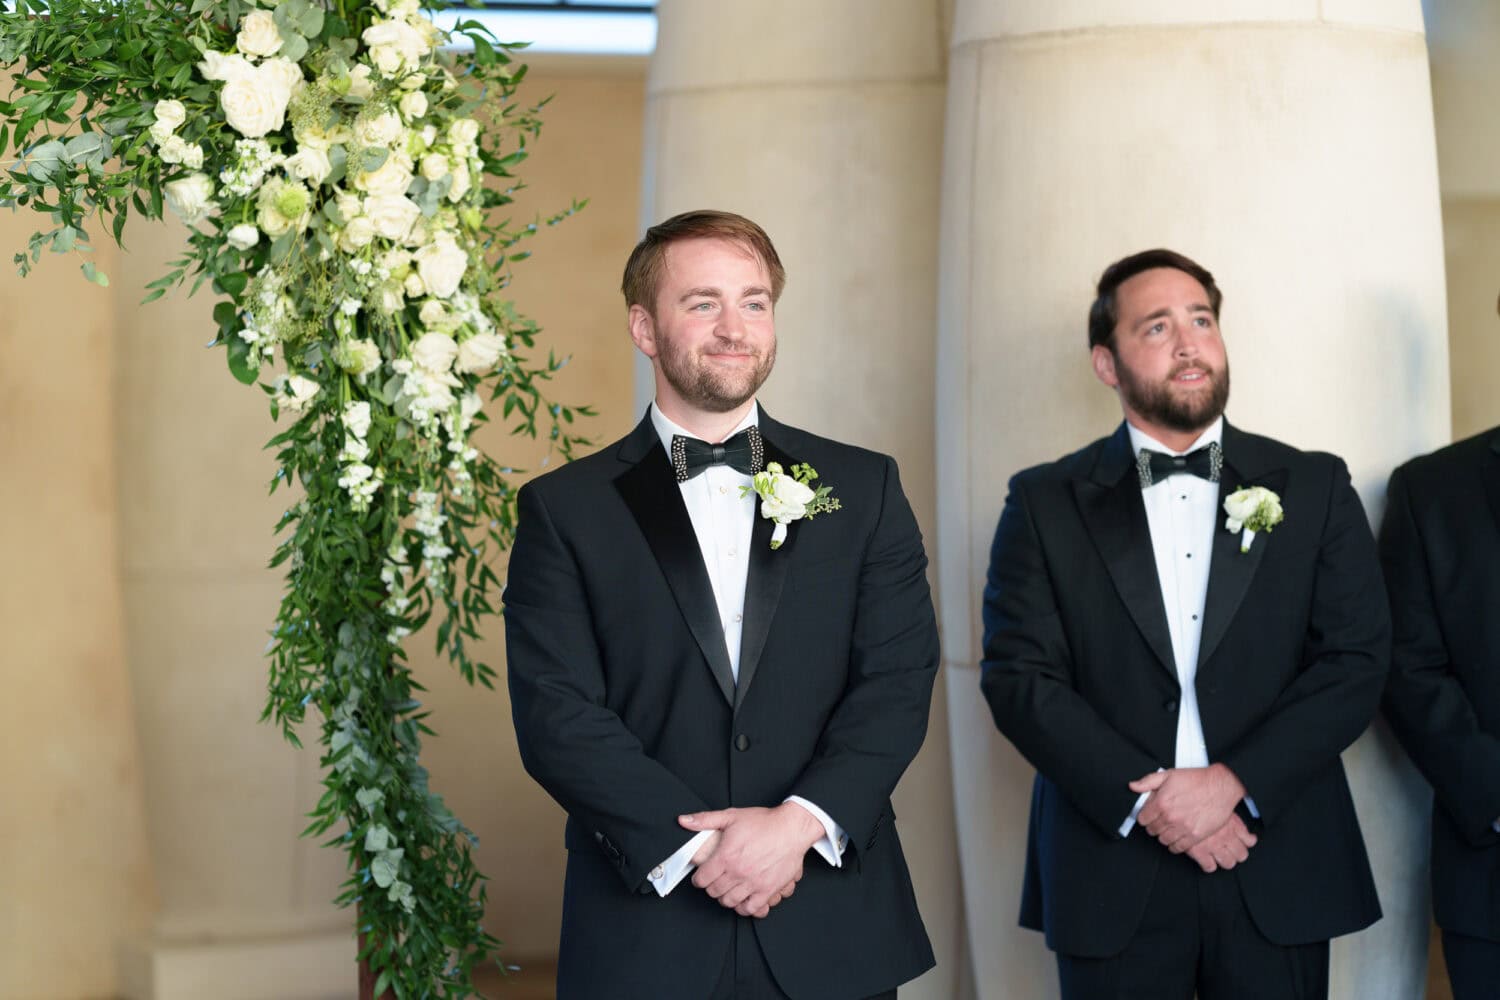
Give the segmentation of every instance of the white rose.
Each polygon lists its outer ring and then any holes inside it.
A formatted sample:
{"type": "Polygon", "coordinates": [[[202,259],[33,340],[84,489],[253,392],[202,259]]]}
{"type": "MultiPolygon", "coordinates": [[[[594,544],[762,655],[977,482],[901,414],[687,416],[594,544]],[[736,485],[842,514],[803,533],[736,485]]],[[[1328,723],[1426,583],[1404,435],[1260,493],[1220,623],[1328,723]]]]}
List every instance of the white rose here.
{"type": "MultiPolygon", "coordinates": [[[[365,401],[353,401],[346,403],[341,417],[343,424],[355,437],[363,439],[367,436],[371,423],[371,415],[370,404],[365,401]]],[[[374,346],[370,341],[359,341],[358,343],[374,346]]]]}
{"type": "Polygon", "coordinates": [[[377,235],[387,239],[400,241],[405,238],[421,214],[420,208],[410,200],[398,194],[371,195],[364,203],[365,214],[372,224],[377,235]]]}
{"type": "Polygon", "coordinates": [[[379,261],[379,266],[385,270],[388,274],[398,279],[404,279],[406,272],[410,268],[412,259],[410,252],[397,248],[393,248],[382,255],[379,261]]]}
{"type": "Polygon", "coordinates": [[[370,244],[376,235],[375,227],[369,218],[361,215],[349,220],[340,233],[338,240],[340,248],[348,252],[358,250],[370,244]]]}
{"type": "Polygon", "coordinates": [[[238,249],[247,250],[258,244],[260,237],[260,230],[252,223],[242,223],[231,228],[225,235],[225,240],[238,249]]]}
{"type": "Polygon", "coordinates": [[[462,373],[483,374],[493,370],[505,352],[505,345],[503,339],[493,333],[473,335],[460,343],[455,369],[462,373]]]}
{"type": "Polygon", "coordinates": [[[436,141],[438,135],[438,131],[435,125],[429,124],[423,127],[420,134],[423,146],[428,147],[432,146],[436,141]]]}
{"type": "Polygon", "coordinates": [[[269,72],[270,63],[250,75],[229,79],[220,94],[220,103],[229,125],[246,138],[259,138],[282,127],[291,92],[278,74],[269,72]]]}
{"type": "Polygon", "coordinates": [[[286,376],[278,376],[275,385],[276,395],[283,407],[293,412],[302,412],[320,389],[316,381],[298,375],[286,376]]]}
{"type": "Polygon", "coordinates": [[[371,79],[371,70],[368,65],[360,64],[351,69],[349,76],[350,83],[349,96],[361,100],[369,100],[374,94],[374,85],[371,79]]]}
{"type": "Polygon", "coordinates": [[[384,74],[393,74],[405,67],[414,64],[432,48],[425,34],[404,21],[398,20],[377,21],[362,33],[362,39],[369,48],[371,59],[384,74]]]}
{"type": "Polygon", "coordinates": [[[376,171],[367,172],[359,169],[355,174],[353,183],[356,188],[373,195],[403,195],[409,186],[413,176],[411,158],[403,152],[392,152],[376,171]]]}
{"type": "Polygon", "coordinates": [[[300,65],[285,58],[279,58],[269,59],[260,66],[258,71],[259,75],[274,80],[285,88],[289,94],[295,94],[300,87],[306,82],[300,65]]]}
{"type": "Polygon", "coordinates": [[[179,136],[174,134],[168,134],[165,139],[160,145],[158,153],[162,161],[169,164],[178,164],[183,162],[188,148],[188,143],[179,136]]]}
{"type": "Polygon", "coordinates": [[[450,125],[448,135],[450,142],[456,146],[463,147],[471,146],[477,139],[480,130],[479,123],[470,117],[454,120],[450,125]]]}
{"type": "Polygon", "coordinates": [[[410,352],[412,360],[417,367],[431,373],[444,373],[450,370],[460,348],[449,335],[437,332],[429,332],[412,344],[410,352]]]}
{"type": "Polygon", "coordinates": [[[351,220],[363,213],[363,203],[357,196],[346,191],[338,190],[335,194],[335,204],[340,215],[346,220],[351,220]]]}
{"type": "Polygon", "coordinates": [[[396,282],[385,282],[377,291],[375,297],[375,307],[383,313],[390,314],[397,312],[405,306],[405,296],[402,286],[396,282]]]}
{"type": "Polygon", "coordinates": [[[236,37],[236,48],[243,54],[253,57],[269,57],[281,48],[283,42],[271,12],[266,10],[253,10],[242,18],[240,29],[236,37]]]}
{"type": "Polygon", "coordinates": [[[256,71],[255,67],[241,55],[221,53],[213,50],[203,52],[204,60],[197,64],[200,74],[208,81],[227,81],[246,78],[254,75],[256,71]]]}
{"type": "Polygon", "coordinates": [[[298,149],[297,153],[287,159],[284,167],[290,175],[308,182],[314,186],[321,184],[333,170],[327,150],[311,146],[306,146],[298,149]]]}
{"type": "Polygon", "coordinates": [[[387,111],[381,114],[367,117],[363,116],[356,121],[354,128],[355,136],[363,146],[391,147],[402,137],[404,129],[400,119],[395,113],[387,111]]]}
{"type": "Polygon", "coordinates": [[[182,164],[190,169],[196,170],[202,167],[204,160],[204,154],[202,148],[197,144],[187,144],[182,153],[182,164]]]}
{"type": "Polygon", "coordinates": [[[426,155],[421,161],[420,170],[423,177],[430,181],[436,181],[447,175],[450,171],[450,164],[447,156],[434,152],[426,155]]]}
{"type": "Polygon", "coordinates": [[[186,177],[169,182],[163,187],[167,206],[188,225],[193,225],[205,218],[213,207],[211,200],[215,186],[206,174],[194,173],[186,177]]]}
{"type": "MultiPolygon", "coordinates": [[[[341,368],[358,377],[364,377],[379,370],[382,360],[379,349],[372,340],[365,339],[347,341],[335,350],[335,359],[341,368]]],[[[368,421],[368,409],[366,409],[366,421],[368,421]]],[[[364,431],[360,431],[360,436],[364,436],[364,431]]]]}
{"type": "Polygon", "coordinates": [[[427,97],[421,91],[414,91],[403,96],[398,104],[402,116],[408,120],[420,118],[426,114],[428,107],[427,97]]]}
{"type": "Polygon", "coordinates": [[[468,253],[450,238],[442,238],[417,250],[413,257],[414,264],[428,292],[436,298],[445,299],[457,292],[468,265],[468,253]]]}
{"type": "Polygon", "coordinates": [[[805,515],[807,505],[815,498],[815,491],[809,487],[784,474],[774,474],[772,478],[772,486],[771,495],[762,498],[761,515],[784,525],[805,515]]]}
{"type": "Polygon", "coordinates": [[[161,127],[167,133],[173,132],[186,121],[186,113],[184,105],[180,101],[168,99],[157,102],[153,110],[156,124],[161,127]]]}
{"type": "Polygon", "coordinates": [[[433,327],[450,322],[448,311],[443,302],[435,299],[431,299],[423,304],[419,312],[419,318],[424,327],[433,327]]]}
{"type": "Polygon", "coordinates": [[[452,174],[452,183],[445,197],[451,202],[456,202],[462,199],[470,190],[471,178],[467,160],[457,162],[452,174]]]}
{"type": "Polygon", "coordinates": [[[416,299],[426,295],[426,288],[421,278],[419,273],[414,271],[409,273],[404,280],[403,285],[404,291],[408,298],[416,299]]]}
{"type": "Polygon", "coordinates": [[[1227,515],[1226,528],[1232,532],[1238,531],[1265,506],[1265,523],[1270,527],[1282,521],[1283,513],[1278,496],[1261,486],[1234,491],[1223,503],[1227,515]]]}

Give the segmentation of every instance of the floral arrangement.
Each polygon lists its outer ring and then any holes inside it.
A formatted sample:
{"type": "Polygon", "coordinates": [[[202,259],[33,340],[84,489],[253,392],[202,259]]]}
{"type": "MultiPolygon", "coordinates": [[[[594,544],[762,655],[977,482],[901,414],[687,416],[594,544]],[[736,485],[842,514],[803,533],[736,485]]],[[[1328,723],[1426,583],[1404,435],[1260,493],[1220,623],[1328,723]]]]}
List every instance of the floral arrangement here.
{"type": "Polygon", "coordinates": [[[338,902],[357,906],[366,995],[469,997],[474,965],[493,956],[497,941],[483,930],[484,886],[471,858],[472,837],[430,789],[418,755],[426,724],[401,644],[431,621],[438,645],[468,681],[490,686],[495,672],[471,656],[481,620],[495,612],[499,581],[489,564],[512,539],[515,500],[504,469],[469,443],[490,395],[520,434],[545,435],[564,458],[582,441],[567,426],[589,409],[551,404],[541,390],[562,362],[527,363],[538,330],[503,297],[516,242],[538,226],[513,231],[491,218],[515,190],[512,172],[541,126],[536,111],[513,100],[524,69],[474,21],[454,27],[474,48],[461,62],[443,48],[449,40],[412,0],[122,0],[18,1],[0,24],[0,62],[13,73],[13,91],[0,104],[0,143],[16,157],[0,184],[0,203],[35,209],[51,221],[15,259],[23,275],[49,250],[81,258],[83,276],[102,285],[109,279],[91,262],[88,226],[96,217],[119,242],[130,211],[153,219],[172,211],[189,227],[187,248],[146,296],[148,301],[191,280],[223,296],[212,314],[233,377],[266,392],[272,417],[289,424],[271,440],[280,464],[272,489],[292,488],[273,562],[286,572],[286,590],[272,632],[268,717],[293,741],[310,707],[320,720],[326,790],[307,830],[348,852],[350,874],[338,902]]]}
{"type": "Polygon", "coordinates": [[[741,496],[747,496],[752,492],[761,498],[761,516],[775,523],[769,548],[776,550],[785,542],[791,522],[803,519],[812,520],[816,515],[841,509],[841,501],[831,496],[831,487],[826,485],[812,487],[818,478],[816,470],[806,463],[793,464],[789,475],[778,462],[769,462],[764,470],[753,477],[751,486],[741,488],[741,496]]]}

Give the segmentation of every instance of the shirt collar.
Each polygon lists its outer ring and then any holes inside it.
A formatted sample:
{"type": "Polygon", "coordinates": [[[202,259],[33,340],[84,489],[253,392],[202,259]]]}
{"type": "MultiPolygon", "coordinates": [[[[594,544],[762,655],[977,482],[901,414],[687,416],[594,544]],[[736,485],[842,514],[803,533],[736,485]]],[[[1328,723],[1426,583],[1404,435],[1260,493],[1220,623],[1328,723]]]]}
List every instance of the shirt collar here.
{"type": "Polygon", "coordinates": [[[1130,440],[1132,455],[1138,455],[1142,448],[1174,455],[1183,455],[1213,443],[1222,443],[1224,419],[1221,414],[1186,450],[1179,451],[1169,448],[1127,421],[1126,424],[1130,440]]]}
{"type": "MultiPolygon", "coordinates": [[[[696,439],[697,436],[674,422],[664,415],[654,401],[649,410],[653,426],[669,456],[671,452],[671,442],[674,434],[696,439]]],[[[759,418],[758,402],[754,402],[745,417],[726,437],[730,437],[751,426],[758,426],[759,418]]]]}

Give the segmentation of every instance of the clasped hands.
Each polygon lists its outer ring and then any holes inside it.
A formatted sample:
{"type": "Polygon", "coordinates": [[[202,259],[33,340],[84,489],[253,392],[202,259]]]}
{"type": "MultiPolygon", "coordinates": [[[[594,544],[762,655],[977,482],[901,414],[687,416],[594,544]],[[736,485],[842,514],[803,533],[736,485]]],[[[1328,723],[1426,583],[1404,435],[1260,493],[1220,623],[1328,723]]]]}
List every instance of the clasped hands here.
{"type": "Polygon", "coordinates": [[[809,811],[790,801],[776,807],[733,808],[679,816],[679,825],[692,832],[713,831],[692,858],[695,869],[691,882],[727,908],[743,916],[762,918],[785,898],[791,896],[803,874],[803,859],[808,849],[826,833],[822,825],[809,811]]]}
{"type": "Polygon", "coordinates": [[[1247,793],[1244,786],[1229,768],[1220,762],[1201,768],[1178,768],[1151,773],[1128,784],[1135,793],[1152,793],[1137,817],[1137,823],[1175,854],[1186,853],[1208,874],[1220,869],[1231,869],[1245,860],[1257,840],[1234,810],[1247,793]]]}

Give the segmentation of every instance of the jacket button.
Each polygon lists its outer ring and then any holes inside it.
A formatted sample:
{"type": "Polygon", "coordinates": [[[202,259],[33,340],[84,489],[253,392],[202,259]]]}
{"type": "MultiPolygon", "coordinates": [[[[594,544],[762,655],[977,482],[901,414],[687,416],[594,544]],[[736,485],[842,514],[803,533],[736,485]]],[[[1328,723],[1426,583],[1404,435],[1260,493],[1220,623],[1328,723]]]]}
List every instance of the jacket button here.
{"type": "Polygon", "coordinates": [[[1179,707],[1179,702],[1174,699],[1168,699],[1163,704],[1163,709],[1167,712],[1176,712],[1179,707]]]}
{"type": "Polygon", "coordinates": [[[735,748],[739,751],[747,751],[750,746],[750,740],[746,734],[741,733],[736,736],[734,744],[735,748]]]}

